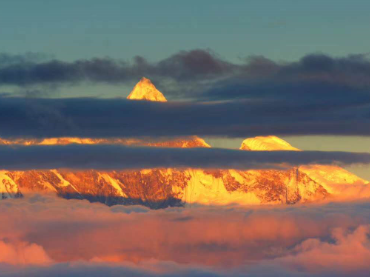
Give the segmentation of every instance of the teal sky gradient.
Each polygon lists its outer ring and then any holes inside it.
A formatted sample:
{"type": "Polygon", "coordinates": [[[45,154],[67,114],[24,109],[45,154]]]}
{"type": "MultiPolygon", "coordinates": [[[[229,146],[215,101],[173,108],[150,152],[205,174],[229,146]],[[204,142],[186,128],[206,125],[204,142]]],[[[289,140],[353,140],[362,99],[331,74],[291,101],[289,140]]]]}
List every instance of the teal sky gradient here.
{"type": "Polygon", "coordinates": [[[367,53],[370,48],[369,31],[370,19],[369,15],[370,2],[364,0],[344,1],[340,0],[308,1],[283,0],[279,1],[247,1],[243,0],[225,1],[213,0],[193,1],[175,1],[159,0],[155,1],[83,0],[50,1],[46,0],[1,0],[0,5],[0,27],[1,51],[13,53],[38,52],[54,55],[59,59],[70,60],[100,56],[110,56],[115,58],[130,59],[136,55],[142,55],[154,62],[180,50],[188,50],[196,48],[210,48],[223,57],[234,62],[251,55],[263,55],[275,60],[295,60],[308,53],[320,51],[336,56],[346,55],[350,53],[367,53]]]}

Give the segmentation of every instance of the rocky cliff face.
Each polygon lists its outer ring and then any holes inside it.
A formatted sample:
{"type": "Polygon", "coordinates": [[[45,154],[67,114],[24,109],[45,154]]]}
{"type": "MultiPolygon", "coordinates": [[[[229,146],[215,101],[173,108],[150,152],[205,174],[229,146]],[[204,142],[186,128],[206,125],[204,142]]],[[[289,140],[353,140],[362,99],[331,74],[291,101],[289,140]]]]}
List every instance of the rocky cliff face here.
{"type": "MultiPolygon", "coordinates": [[[[121,204],[125,205],[140,204],[155,209],[171,206],[202,205],[222,205],[234,203],[245,205],[252,204],[292,204],[300,202],[310,202],[322,200],[336,193],[335,185],[339,183],[356,183],[365,184],[365,181],[341,168],[332,166],[307,166],[286,170],[250,170],[246,171],[230,170],[176,169],[171,168],[140,170],[102,171],[91,170],[85,171],[57,170],[33,171],[0,171],[0,198],[17,198],[30,191],[34,192],[53,193],[64,198],[86,199],[92,202],[99,202],[109,205],[121,204]]],[[[0,140],[0,144],[44,145],[77,143],[82,144],[97,144],[102,143],[165,147],[210,147],[204,140],[195,136],[168,140],[118,139],[64,138],[52,138],[41,140],[0,140]]],[[[251,138],[244,140],[241,146],[241,150],[254,151],[299,150],[277,136],[251,138]]],[[[128,99],[158,101],[167,101],[148,79],[143,78],[129,95],[128,99]]]]}
{"type": "Polygon", "coordinates": [[[222,205],[234,203],[245,205],[252,204],[275,204],[282,203],[293,204],[299,202],[315,201],[326,198],[329,194],[322,186],[314,181],[305,174],[294,169],[286,171],[271,170],[255,171],[215,170],[183,169],[162,169],[113,171],[105,172],[92,170],[86,171],[69,171],[63,170],[3,172],[0,176],[0,182],[13,188],[13,194],[6,197],[19,197],[21,192],[26,193],[30,191],[37,192],[54,193],[63,198],[87,199],[92,202],[99,202],[109,205],[121,204],[126,205],[139,204],[154,208],[162,208],[170,206],[178,206],[195,204],[212,205],[222,205]]]}
{"type": "Polygon", "coordinates": [[[19,188],[18,184],[14,182],[14,180],[7,174],[10,172],[0,171],[0,200],[2,199],[13,198],[17,198],[22,197],[22,195],[19,189],[19,188]]]}

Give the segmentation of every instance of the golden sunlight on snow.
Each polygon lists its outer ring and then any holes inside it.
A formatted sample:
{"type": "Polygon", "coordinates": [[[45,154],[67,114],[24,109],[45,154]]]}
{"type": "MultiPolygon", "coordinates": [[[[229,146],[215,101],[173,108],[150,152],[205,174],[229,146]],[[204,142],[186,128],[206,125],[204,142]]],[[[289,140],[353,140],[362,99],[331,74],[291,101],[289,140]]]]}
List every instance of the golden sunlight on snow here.
{"type": "Polygon", "coordinates": [[[163,94],[158,90],[156,88],[149,79],[143,77],[136,85],[127,98],[127,99],[134,100],[146,100],[150,101],[167,102],[167,101],[163,94]]]}
{"type": "Polygon", "coordinates": [[[300,150],[294,147],[287,142],[275,136],[265,136],[267,137],[257,136],[259,137],[249,138],[245,139],[242,143],[241,147],[240,148],[241,150],[262,151],[271,151],[275,150],[278,151],[282,150],[293,151],[300,151],[300,150]]]}

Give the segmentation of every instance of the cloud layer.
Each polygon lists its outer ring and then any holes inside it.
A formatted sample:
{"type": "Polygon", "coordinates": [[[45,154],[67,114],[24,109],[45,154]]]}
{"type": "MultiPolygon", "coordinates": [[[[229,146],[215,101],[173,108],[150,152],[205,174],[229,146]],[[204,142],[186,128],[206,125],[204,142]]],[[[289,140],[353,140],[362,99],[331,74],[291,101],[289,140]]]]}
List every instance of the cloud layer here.
{"type": "Polygon", "coordinates": [[[196,49],[188,51],[181,51],[157,62],[151,62],[140,56],[135,56],[132,62],[128,62],[106,58],[96,58],[89,60],[77,60],[73,62],[65,62],[54,59],[50,59],[40,54],[28,53],[24,55],[11,55],[4,53],[0,54],[0,84],[25,85],[43,83],[73,83],[85,81],[97,82],[120,83],[137,80],[143,76],[158,78],[169,78],[179,81],[190,81],[232,78],[236,77],[251,81],[257,81],[269,79],[282,83],[288,81],[311,81],[339,84],[361,88],[369,88],[370,62],[366,55],[350,55],[346,57],[333,57],[323,54],[309,54],[294,62],[276,62],[262,56],[250,56],[239,64],[226,61],[210,50],[196,49]]]}
{"type": "Polygon", "coordinates": [[[339,164],[343,165],[354,164],[370,164],[370,153],[334,152],[312,151],[247,151],[212,148],[169,148],[147,147],[128,147],[116,145],[67,145],[65,146],[0,146],[0,168],[10,170],[52,169],[59,168],[86,169],[100,169],[107,170],[145,168],[204,168],[237,169],[284,168],[300,165],[319,164],[339,164]]]}
{"type": "Polygon", "coordinates": [[[339,102],[343,103],[347,100],[360,102],[365,100],[369,103],[370,73],[370,61],[367,55],[349,55],[345,57],[334,57],[323,54],[308,54],[297,61],[289,62],[277,62],[262,56],[252,56],[238,63],[230,63],[210,50],[195,49],[190,51],[181,51],[157,62],[150,62],[143,57],[137,56],[130,62],[105,58],[96,58],[88,60],[78,60],[71,62],[66,62],[54,59],[48,59],[39,54],[14,55],[0,54],[0,85],[14,85],[23,87],[68,85],[81,84],[85,82],[115,84],[131,84],[137,81],[143,76],[153,79],[157,85],[165,89],[164,93],[168,96],[176,96],[182,98],[198,98],[208,100],[241,99],[253,99],[288,100],[292,102],[306,103],[307,101],[320,102],[339,102]]]}
{"type": "Polygon", "coordinates": [[[142,57],[136,56],[131,63],[107,58],[96,58],[89,60],[77,60],[73,62],[66,62],[54,59],[45,61],[41,59],[37,59],[38,55],[34,54],[29,54],[24,56],[16,55],[0,54],[0,85],[20,85],[18,86],[41,84],[73,84],[80,83],[85,81],[109,83],[115,84],[135,81],[143,76],[147,76],[160,79],[167,78],[179,81],[184,81],[204,79],[214,79],[230,75],[238,66],[218,58],[215,54],[207,50],[193,50],[191,51],[181,51],[165,59],[155,63],[151,63],[142,57]]]}
{"type": "Polygon", "coordinates": [[[0,131],[1,137],[89,137],[95,138],[104,137],[162,137],[197,135],[202,136],[251,137],[257,135],[360,135],[366,136],[370,135],[370,103],[340,103],[330,102],[322,105],[310,104],[298,104],[292,105],[288,102],[252,101],[241,101],[222,103],[208,103],[174,102],[163,103],[114,99],[75,98],[67,99],[39,99],[0,97],[0,131]]]}
{"type": "Polygon", "coordinates": [[[116,99],[52,99],[8,98],[2,95],[0,106],[0,132],[2,137],[49,137],[72,136],[87,137],[182,136],[189,135],[210,136],[249,137],[257,135],[357,135],[368,136],[370,128],[370,61],[366,55],[352,55],[345,57],[333,57],[322,54],[309,54],[294,62],[276,62],[260,56],[250,58],[239,64],[229,62],[224,60],[211,51],[197,49],[190,51],[181,51],[161,61],[152,63],[141,57],[136,57],[132,63],[103,58],[65,62],[57,60],[49,60],[41,55],[31,54],[14,56],[5,54],[0,55],[0,85],[14,85],[24,87],[31,93],[43,90],[42,86],[51,87],[64,84],[73,85],[87,82],[117,84],[123,83],[132,84],[144,76],[154,79],[154,83],[164,88],[163,92],[166,96],[201,100],[206,102],[141,103],[116,99]]]}
{"type": "Polygon", "coordinates": [[[274,274],[307,276],[314,273],[320,276],[333,276],[355,274],[365,277],[369,269],[370,245],[369,236],[370,210],[369,201],[357,202],[331,203],[307,206],[303,205],[285,207],[273,206],[241,208],[235,207],[196,207],[189,209],[171,208],[154,212],[143,207],[107,206],[99,204],[92,204],[85,201],[59,199],[52,196],[28,195],[24,199],[0,201],[0,220],[7,223],[0,225],[0,243],[3,255],[0,255],[0,269],[8,276],[49,276],[56,272],[63,276],[83,276],[88,272],[94,271],[106,276],[119,276],[125,273],[134,275],[156,275],[180,276],[191,274],[198,276],[220,276],[225,275],[242,276],[246,274],[270,276],[274,274]],[[9,261],[10,254],[17,255],[9,261]],[[19,264],[29,264],[21,269],[19,264]]]}
{"type": "Polygon", "coordinates": [[[224,81],[211,88],[206,95],[212,99],[237,99],[235,98],[284,100],[292,103],[309,103],[342,102],[349,100],[356,101],[364,100],[369,101],[369,92],[370,84],[369,80],[370,68],[370,61],[367,55],[350,55],[346,57],[335,58],[328,55],[320,54],[310,54],[303,57],[298,61],[294,62],[278,63],[261,56],[259,57],[251,57],[243,68],[241,73],[224,81]]]}

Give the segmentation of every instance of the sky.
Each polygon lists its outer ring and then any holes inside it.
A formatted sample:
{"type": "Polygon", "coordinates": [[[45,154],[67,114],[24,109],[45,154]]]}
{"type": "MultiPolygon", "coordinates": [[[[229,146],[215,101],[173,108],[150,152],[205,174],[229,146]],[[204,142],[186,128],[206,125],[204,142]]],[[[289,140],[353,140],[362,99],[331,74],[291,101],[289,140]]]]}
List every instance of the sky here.
{"type": "MultiPolygon", "coordinates": [[[[55,59],[67,62],[109,57],[116,60],[132,62],[135,56],[143,57],[149,62],[155,63],[183,51],[198,49],[209,50],[222,60],[235,64],[242,64],[251,56],[261,56],[276,62],[294,62],[309,54],[323,53],[332,57],[345,57],[349,55],[366,55],[370,48],[369,32],[370,18],[368,14],[370,1],[292,1],[288,0],[276,1],[188,1],[184,2],[172,1],[105,1],[103,6],[99,0],[59,1],[42,1],[2,0],[0,4],[0,23],[1,53],[12,55],[23,55],[29,53],[40,56],[40,59],[55,59]]],[[[37,88],[37,94],[46,97],[75,97],[82,96],[105,97],[127,97],[136,80],[128,82],[111,84],[103,82],[61,86],[51,86],[37,88]]],[[[304,150],[319,150],[369,152],[370,139],[366,137],[350,136],[341,137],[330,135],[326,136],[282,136],[293,145],[304,150]]],[[[238,148],[243,139],[222,139],[207,138],[213,146],[238,148]]],[[[34,87],[7,85],[1,85],[0,93],[21,93],[25,90],[33,92],[34,87]]],[[[168,99],[181,99],[173,90],[160,83],[159,87],[168,99]]],[[[364,166],[351,168],[353,172],[370,180],[370,169],[364,166]]]]}
{"type": "Polygon", "coordinates": [[[343,1],[296,1],[292,0],[272,1],[196,1],[190,0],[185,2],[163,1],[131,1],[107,0],[103,6],[99,0],[59,1],[41,1],[3,0],[0,4],[0,15],[2,46],[2,51],[11,53],[40,52],[66,60],[106,56],[128,60],[137,55],[142,55],[151,60],[159,60],[180,50],[188,50],[196,48],[210,48],[226,59],[235,62],[250,55],[264,55],[275,60],[295,60],[306,54],[319,51],[337,56],[352,53],[367,53],[370,46],[370,41],[366,39],[370,20],[367,12],[370,8],[370,4],[367,0],[343,1]]]}

